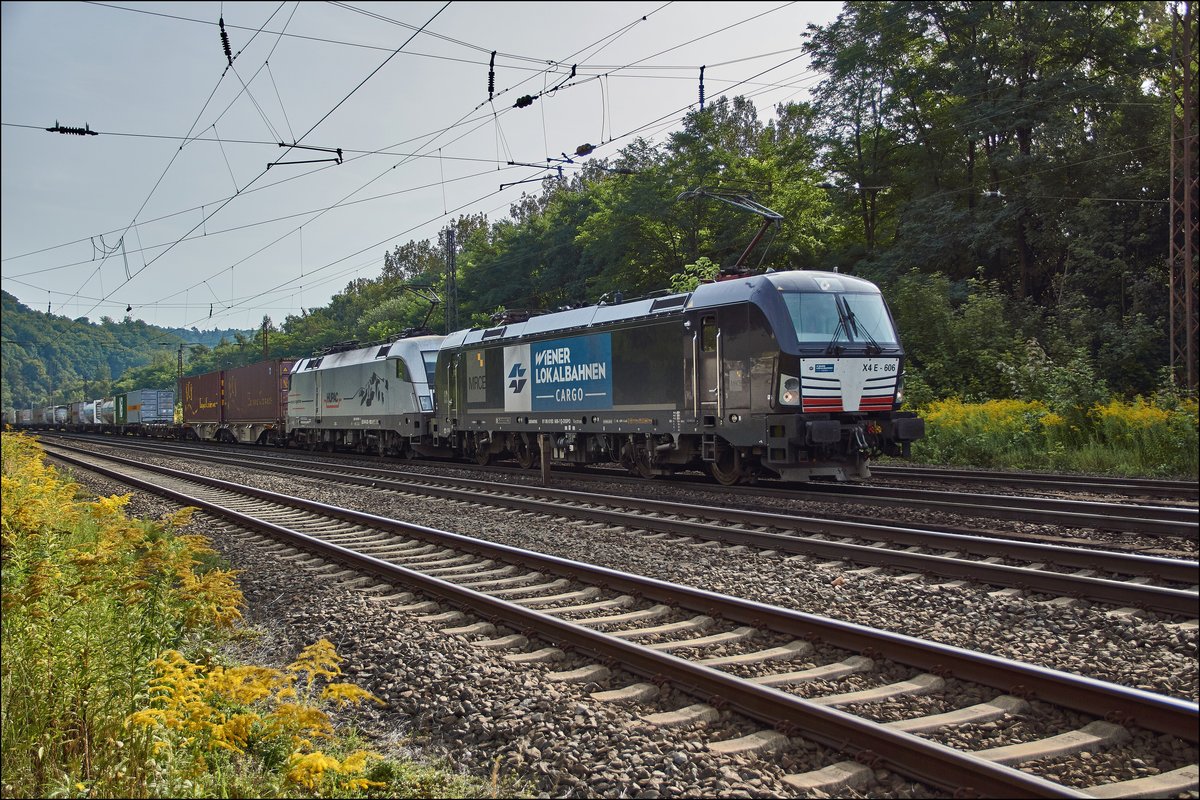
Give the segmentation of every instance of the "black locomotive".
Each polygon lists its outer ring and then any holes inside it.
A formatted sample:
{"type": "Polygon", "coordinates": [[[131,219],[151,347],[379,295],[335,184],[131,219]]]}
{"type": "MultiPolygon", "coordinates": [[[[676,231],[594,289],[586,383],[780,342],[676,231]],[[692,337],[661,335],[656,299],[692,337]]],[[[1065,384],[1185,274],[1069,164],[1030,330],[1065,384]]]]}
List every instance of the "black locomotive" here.
{"type": "Polygon", "coordinates": [[[529,468],[539,459],[538,434],[550,434],[553,461],[576,464],[619,462],[635,473],[649,478],[691,468],[706,468],[719,483],[732,484],[764,476],[789,480],[866,478],[873,454],[907,455],[910,443],[924,435],[923,419],[899,410],[903,391],[903,354],[889,311],[875,284],[837,273],[798,271],[747,276],[701,285],[693,292],[576,309],[480,329],[456,331],[440,343],[436,368],[436,411],[424,452],[458,455],[481,463],[508,457],[529,468]]]}

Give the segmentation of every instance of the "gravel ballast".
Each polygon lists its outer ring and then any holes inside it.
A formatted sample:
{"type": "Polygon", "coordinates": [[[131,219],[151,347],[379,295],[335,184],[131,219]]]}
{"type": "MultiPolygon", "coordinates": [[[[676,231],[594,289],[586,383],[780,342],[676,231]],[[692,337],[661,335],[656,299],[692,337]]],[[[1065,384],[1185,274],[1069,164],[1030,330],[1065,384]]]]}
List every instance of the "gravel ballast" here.
{"type": "MultiPolygon", "coordinates": [[[[380,740],[448,759],[486,778],[498,757],[503,776],[527,776],[536,792],[554,796],[796,796],[779,778],[785,773],[819,768],[840,759],[812,743],[803,744],[779,759],[713,757],[687,729],[656,729],[637,718],[664,706],[612,706],[592,701],[590,691],[624,685],[619,674],[604,685],[545,684],[542,673],[583,665],[575,660],[514,668],[461,637],[451,637],[331,580],[312,575],[207,530],[207,534],[237,570],[248,602],[248,621],[263,632],[261,650],[285,664],[300,648],[323,636],[339,647],[347,675],[389,702],[388,708],[362,716],[361,725],[380,740]]],[[[617,531],[422,498],[208,465],[190,466],[191,471],[520,547],[1013,658],[1193,700],[1197,699],[1196,630],[1151,619],[1116,620],[1088,602],[1064,608],[988,594],[991,587],[936,588],[925,581],[902,583],[877,575],[856,575],[748,551],[727,557],[720,549],[694,548],[617,531]]],[[[885,774],[870,796],[929,796],[929,790],[885,774]]],[[[171,504],[137,493],[129,513],[153,518],[172,508],[171,504]]],[[[712,740],[746,732],[745,723],[723,717],[704,732],[712,740]]],[[[114,484],[80,472],[81,482],[97,493],[125,492],[114,484]]],[[[1152,756],[1138,754],[1139,769],[1155,769],[1152,756]]],[[[673,707],[693,702],[681,697],[673,707]]]]}

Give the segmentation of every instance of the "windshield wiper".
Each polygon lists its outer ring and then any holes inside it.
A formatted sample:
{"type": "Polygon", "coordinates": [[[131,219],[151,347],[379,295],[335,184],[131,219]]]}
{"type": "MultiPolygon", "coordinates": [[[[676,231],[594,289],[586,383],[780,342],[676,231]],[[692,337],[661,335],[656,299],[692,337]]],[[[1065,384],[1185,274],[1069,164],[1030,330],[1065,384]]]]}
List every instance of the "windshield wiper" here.
{"type": "Polygon", "coordinates": [[[847,300],[839,297],[838,301],[844,305],[846,317],[853,333],[860,336],[865,339],[867,352],[869,355],[873,351],[877,354],[883,353],[882,348],[873,337],[869,331],[865,326],[861,327],[858,325],[856,316],[851,309],[847,300]]]}

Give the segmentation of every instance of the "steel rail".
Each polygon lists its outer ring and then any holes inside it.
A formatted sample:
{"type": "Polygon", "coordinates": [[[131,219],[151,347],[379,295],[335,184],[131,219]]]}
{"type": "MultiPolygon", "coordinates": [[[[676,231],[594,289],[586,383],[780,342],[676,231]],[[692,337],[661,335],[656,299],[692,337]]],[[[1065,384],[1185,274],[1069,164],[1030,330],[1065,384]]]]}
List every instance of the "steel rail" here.
{"type": "Polygon", "coordinates": [[[1171,499],[1194,500],[1200,497],[1200,486],[1195,482],[1176,480],[1027,472],[1016,472],[892,465],[871,465],[872,476],[890,479],[928,479],[967,483],[998,484],[1012,486],[1059,489],[1069,491],[1093,491],[1111,494],[1144,495],[1171,499]]]}
{"type": "MultiPolygon", "coordinates": [[[[830,707],[820,706],[777,689],[756,685],[727,673],[647,648],[357,552],[223,506],[69,456],[56,453],[56,457],[293,544],[386,581],[400,583],[491,620],[540,636],[552,644],[583,652],[658,683],[675,685],[687,693],[761,721],[791,736],[804,736],[841,752],[853,753],[857,761],[878,766],[885,765],[922,782],[952,790],[958,795],[1086,798],[1091,795],[904,732],[893,730],[830,707]]],[[[353,512],[254,489],[250,494],[276,495],[269,500],[312,510],[324,506],[323,513],[342,519],[352,519],[374,527],[398,528],[422,538],[457,539],[466,537],[353,512]]],[[[244,494],[247,488],[149,465],[135,464],[140,468],[206,484],[227,484],[216,488],[244,494]]]]}
{"type": "MultiPolygon", "coordinates": [[[[768,484],[749,486],[724,486],[704,481],[704,489],[735,495],[774,496],[794,500],[814,499],[837,504],[853,503],[888,506],[927,507],[971,517],[983,517],[1124,532],[1134,532],[1200,541],[1200,509],[1169,506],[1154,506],[1021,496],[982,494],[872,486],[819,483],[793,484],[785,488],[768,484]],[[1129,516],[1140,512],[1146,516],[1129,516]]],[[[594,473],[574,473],[569,476],[574,480],[627,480],[641,484],[646,479],[634,479],[624,475],[598,475],[594,473]]],[[[497,470],[526,475],[526,469],[493,467],[497,470]]]]}
{"type": "MultiPolygon", "coordinates": [[[[983,556],[1001,556],[1035,561],[1050,559],[1063,566],[1150,577],[1164,581],[1191,584],[1200,583],[1200,563],[1188,560],[998,538],[949,528],[931,530],[891,525],[874,521],[846,520],[689,503],[544,487],[532,484],[501,484],[476,478],[465,478],[359,465],[323,464],[319,467],[298,465],[296,458],[254,458],[255,467],[292,474],[322,477],[332,474],[345,481],[366,485],[378,485],[379,479],[401,483],[401,489],[437,496],[441,491],[440,484],[490,492],[511,492],[583,503],[595,501],[649,512],[696,515],[733,524],[793,530],[802,533],[880,540],[910,546],[939,546],[983,556]],[[366,474],[378,476],[369,480],[358,477],[366,474]]],[[[188,449],[207,461],[242,467],[245,460],[222,450],[188,449]]],[[[158,448],[131,442],[129,447],[159,454],[158,448]]]]}
{"type": "Polygon", "coordinates": [[[965,498],[961,492],[955,492],[871,486],[845,486],[830,484],[792,492],[792,496],[889,505],[922,505],[950,510],[972,516],[986,515],[1001,518],[1080,525],[1110,530],[1122,530],[1194,538],[1200,534],[1200,510],[1189,508],[1081,501],[1061,499],[972,493],[965,498]]]}
{"type": "MultiPolygon", "coordinates": [[[[361,467],[312,467],[259,463],[257,468],[325,480],[331,473],[344,483],[426,494],[447,499],[478,502],[481,492],[488,502],[534,513],[555,514],[563,507],[548,501],[498,493],[518,490],[575,503],[609,503],[657,513],[699,515],[745,525],[766,526],[883,541],[896,544],[938,547],[981,555],[1054,561],[1065,566],[1147,576],[1185,584],[1200,583],[1200,564],[1184,560],[1106,552],[890,526],[855,523],[583,493],[557,489],[510,486],[501,488],[480,480],[405,473],[361,467]],[[378,477],[361,477],[354,472],[378,473],[378,477]]],[[[816,539],[800,534],[778,534],[718,526],[700,522],[644,517],[639,514],[571,505],[570,511],[589,520],[783,552],[894,569],[905,569],[955,579],[963,579],[1188,617],[1196,616],[1200,596],[1196,591],[1138,584],[1104,578],[1060,573],[1040,569],[816,539]]],[[[239,459],[207,453],[206,462],[240,465],[239,459]]]]}
{"type": "MultiPolygon", "coordinates": [[[[678,606],[732,621],[899,662],[939,675],[987,685],[1015,695],[1070,708],[1086,714],[1175,736],[1193,743],[1200,741],[1200,710],[1195,703],[939,643],[743,599],[557,557],[339,507],[113,456],[92,453],[88,455],[135,467],[384,530],[395,531],[490,558],[505,560],[579,580],[607,589],[678,606]]],[[[143,488],[161,493],[155,485],[143,481],[143,488]]]]}

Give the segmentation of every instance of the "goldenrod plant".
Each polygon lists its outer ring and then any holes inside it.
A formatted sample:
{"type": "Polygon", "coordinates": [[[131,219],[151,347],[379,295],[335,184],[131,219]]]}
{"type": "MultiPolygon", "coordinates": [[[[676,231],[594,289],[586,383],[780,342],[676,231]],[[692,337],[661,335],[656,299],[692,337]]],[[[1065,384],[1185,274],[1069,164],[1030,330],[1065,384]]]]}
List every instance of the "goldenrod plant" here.
{"type": "Polygon", "coordinates": [[[1196,399],[1161,396],[1148,399],[1139,397],[1129,401],[1113,400],[1060,414],[1041,401],[1007,400],[967,403],[954,398],[930,402],[918,412],[926,419],[926,437],[913,446],[914,461],[996,468],[1040,469],[1195,479],[1198,473],[1198,416],[1196,399]]]}
{"type": "Polygon", "coordinates": [[[339,680],[341,658],[327,639],[308,646],[284,669],[226,663],[218,654],[221,643],[238,633],[244,601],[235,577],[203,537],[180,533],[192,516],[188,509],[155,523],[128,518],[125,510],[129,497],[83,498],[77,485],[46,464],[40,447],[28,436],[6,432],[0,438],[3,611],[3,659],[0,665],[2,732],[2,794],[6,797],[429,797],[482,797],[514,794],[515,785],[469,778],[440,768],[387,758],[362,743],[360,735],[332,716],[355,704],[382,702],[364,689],[339,680]]]}

